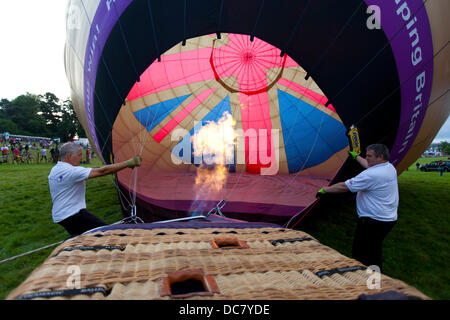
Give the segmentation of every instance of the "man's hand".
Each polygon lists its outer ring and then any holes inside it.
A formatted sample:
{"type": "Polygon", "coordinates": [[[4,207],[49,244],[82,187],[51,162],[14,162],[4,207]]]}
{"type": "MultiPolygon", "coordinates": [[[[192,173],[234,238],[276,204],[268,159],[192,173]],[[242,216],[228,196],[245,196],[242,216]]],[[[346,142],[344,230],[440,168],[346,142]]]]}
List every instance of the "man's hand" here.
{"type": "Polygon", "coordinates": [[[139,167],[141,164],[142,159],[140,155],[138,155],[126,161],[126,164],[128,168],[132,168],[139,167]]]}
{"type": "Polygon", "coordinates": [[[325,188],[321,188],[316,194],[316,198],[319,198],[326,194],[325,190],[323,189],[325,188]]]}
{"type": "Polygon", "coordinates": [[[92,168],[88,178],[94,178],[104,176],[106,175],[115,173],[122,170],[126,168],[133,168],[137,166],[140,166],[141,164],[142,159],[140,155],[137,155],[129,160],[104,166],[99,168],[92,168]]]}
{"type": "Polygon", "coordinates": [[[353,160],[357,160],[356,159],[359,154],[357,152],[353,151],[350,151],[348,152],[349,154],[353,159],[353,160]]]}

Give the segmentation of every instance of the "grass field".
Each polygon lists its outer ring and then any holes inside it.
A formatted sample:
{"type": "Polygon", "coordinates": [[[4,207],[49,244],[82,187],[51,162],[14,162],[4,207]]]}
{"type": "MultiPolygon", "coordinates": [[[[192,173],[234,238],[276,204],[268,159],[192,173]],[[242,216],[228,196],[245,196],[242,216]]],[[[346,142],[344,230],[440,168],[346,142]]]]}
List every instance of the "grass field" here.
{"type": "MultiPolygon", "coordinates": [[[[398,223],[384,241],[384,273],[414,286],[434,299],[450,299],[450,266],[449,234],[450,173],[445,173],[441,178],[437,172],[419,172],[413,165],[399,177],[400,202],[398,223]]],[[[1,183],[0,188],[0,260],[4,259],[66,239],[68,235],[65,230],[51,220],[51,201],[47,181],[47,177],[53,164],[33,164],[16,165],[0,164],[1,183]]],[[[319,241],[350,257],[353,233],[356,225],[356,211],[354,201],[309,216],[301,222],[300,229],[316,237],[319,241]]],[[[111,176],[88,180],[86,198],[88,209],[108,223],[116,222],[122,218],[116,190],[111,176]]],[[[54,248],[50,248],[33,254],[0,264],[0,299],[4,299],[10,291],[23,282],[30,273],[43,262],[54,248]]],[[[420,159],[421,165],[437,158],[420,159]]],[[[90,166],[100,165],[94,161],[90,166]]]]}

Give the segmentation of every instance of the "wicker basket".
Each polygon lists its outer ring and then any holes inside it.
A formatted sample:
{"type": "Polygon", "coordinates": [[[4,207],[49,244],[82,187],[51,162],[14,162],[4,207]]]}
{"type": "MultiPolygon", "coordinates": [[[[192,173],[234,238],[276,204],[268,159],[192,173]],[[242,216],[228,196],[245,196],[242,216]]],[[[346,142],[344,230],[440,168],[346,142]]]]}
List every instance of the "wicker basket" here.
{"type": "Polygon", "coordinates": [[[359,262],[349,258],[322,244],[305,232],[276,227],[256,228],[178,228],[162,228],[148,230],[139,228],[103,231],[79,236],[68,240],[54,250],[44,263],[33,272],[24,283],[10,293],[7,299],[238,299],[356,299],[363,294],[370,295],[393,290],[406,295],[426,299],[430,299],[414,288],[401,281],[379,274],[379,288],[370,289],[368,284],[375,275],[359,262]]]}

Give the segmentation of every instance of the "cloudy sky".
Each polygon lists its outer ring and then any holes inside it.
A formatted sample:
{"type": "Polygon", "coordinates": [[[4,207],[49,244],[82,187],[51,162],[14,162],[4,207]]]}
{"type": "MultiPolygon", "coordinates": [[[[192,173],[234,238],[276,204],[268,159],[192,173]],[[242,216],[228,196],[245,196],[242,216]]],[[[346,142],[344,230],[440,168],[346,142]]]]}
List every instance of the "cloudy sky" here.
{"type": "MultiPolygon", "coordinates": [[[[64,49],[66,25],[65,20],[65,12],[67,0],[0,0],[0,98],[13,99],[19,95],[28,92],[36,94],[42,94],[46,92],[52,92],[61,99],[70,98],[70,88],[65,74],[64,63],[64,49]]],[[[450,140],[450,117],[436,136],[435,141],[450,140]]]]}

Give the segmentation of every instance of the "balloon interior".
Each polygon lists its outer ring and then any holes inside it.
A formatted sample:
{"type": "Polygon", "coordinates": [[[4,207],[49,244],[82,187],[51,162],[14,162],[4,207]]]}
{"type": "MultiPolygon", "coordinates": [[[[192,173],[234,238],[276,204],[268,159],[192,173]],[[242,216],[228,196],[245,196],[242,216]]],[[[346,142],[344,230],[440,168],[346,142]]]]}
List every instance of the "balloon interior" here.
{"type": "MultiPolygon", "coordinates": [[[[291,216],[313,202],[316,189],[332,179],[347,157],[348,143],[345,128],[332,106],[325,106],[327,99],[312,78],[304,80],[306,73],[298,64],[278,49],[256,38],[252,42],[248,35],[224,34],[219,42],[214,34],[187,40],[185,47],[180,43],[152,63],[132,88],[114,123],[112,131],[114,161],[121,161],[133,153],[142,153],[144,163],[138,170],[136,189],[137,195],[148,203],[189,214],[208,213],[220,200],[225,200],[224,212],[232,212],[237,216],[243,213],[259,215],[291,216]]],[[[133,190],[135,172],[127,170],[118,174],[119,182],[124,190],[133,190]]]]}

